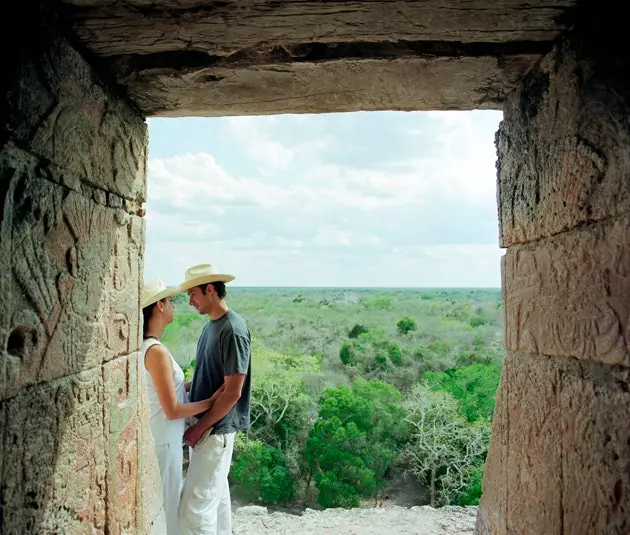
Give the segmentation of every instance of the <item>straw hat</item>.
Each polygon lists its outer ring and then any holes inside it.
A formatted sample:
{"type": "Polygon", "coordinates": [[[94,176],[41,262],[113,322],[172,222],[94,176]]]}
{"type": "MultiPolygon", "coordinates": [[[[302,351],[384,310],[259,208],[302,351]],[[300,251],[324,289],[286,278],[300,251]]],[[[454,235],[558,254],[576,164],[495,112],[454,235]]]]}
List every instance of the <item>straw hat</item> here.
{"type": "Polygon", "coordinates": [[[234,276],[227,274],[218,273],[216,269],[210,264],[203,264],[191,267],[185,272],[185,281],[180,286],[180,292],[185,292],[191,288],[213,282],[222,282],[226,283],[234,280],[234,276]]]}
{"type": "Polygon", "coordinates": [[[180,289],[177,287],[167,287],[161,279],[154,279],[144,285],[142,293],[141,308],[144,308],[167,297],[172,297],[181,293],[180,289]]]}

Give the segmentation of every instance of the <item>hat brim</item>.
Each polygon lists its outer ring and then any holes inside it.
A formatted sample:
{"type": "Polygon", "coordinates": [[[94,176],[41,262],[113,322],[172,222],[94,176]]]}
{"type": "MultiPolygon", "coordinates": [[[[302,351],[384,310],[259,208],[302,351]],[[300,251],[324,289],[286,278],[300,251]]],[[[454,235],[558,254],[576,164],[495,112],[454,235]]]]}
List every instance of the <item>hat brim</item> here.
{"type": "Polygon", "coordinates": [[[181,293],[185,292],[193,287],[214,282],[220,282],[227,283],[233,281],[235,277],[231,275],[227,274],[215,274],[213,275],[206,275],[189,280],[181,284],[179,288],[181,293]]]}
{"type": "Polygon", "coordinates": [[[160,292],[148,298],[141,303],[141,308],[143,309],[159,301],[168,297],[173,297],[182,293],[179,287],[169,287],[160,292]]]}

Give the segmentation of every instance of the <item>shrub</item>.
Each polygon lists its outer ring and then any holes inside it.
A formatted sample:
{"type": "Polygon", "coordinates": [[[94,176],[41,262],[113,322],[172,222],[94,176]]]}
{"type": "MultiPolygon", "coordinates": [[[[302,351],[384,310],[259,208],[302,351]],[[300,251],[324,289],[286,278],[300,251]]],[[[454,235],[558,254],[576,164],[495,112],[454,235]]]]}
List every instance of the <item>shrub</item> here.
{"type": "Polygon", "coordinates": [[[409,317],[405,317],[398,321],[397,325],[398,329],[401,334],[406,334],[417,329],[417,324],[415,320],[409,317]]]}

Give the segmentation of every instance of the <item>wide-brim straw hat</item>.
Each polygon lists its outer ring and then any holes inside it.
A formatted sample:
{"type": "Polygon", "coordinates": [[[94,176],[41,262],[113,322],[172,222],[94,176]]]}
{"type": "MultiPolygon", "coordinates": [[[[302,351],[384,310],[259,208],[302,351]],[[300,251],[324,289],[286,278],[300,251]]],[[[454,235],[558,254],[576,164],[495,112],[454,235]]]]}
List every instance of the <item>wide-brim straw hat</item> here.
{"type": "Polygon", "coordinates": [[[181,293],[182,293],[179,287],[167,287],[161,279],[154,279],[144,285],[142,293],[141,308],[144,308],[150,305],[168,297],[172,297],[181,293]]]}
{"type": "Polygon", "coordinates": [[[231,282],[235,277],[229,274],[220,273],[210,264],[201,264],[188,268],[185,273],[185,280],[179,287],[181,293],[185,292],[191,288],[213,282],[222,282],[224,283],[231,282]]]}

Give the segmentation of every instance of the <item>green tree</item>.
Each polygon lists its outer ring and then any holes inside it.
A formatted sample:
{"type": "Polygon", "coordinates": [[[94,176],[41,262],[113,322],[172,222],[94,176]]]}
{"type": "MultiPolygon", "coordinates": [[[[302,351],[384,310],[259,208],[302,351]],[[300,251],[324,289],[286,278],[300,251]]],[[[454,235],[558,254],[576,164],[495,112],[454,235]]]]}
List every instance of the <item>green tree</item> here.
{"type": "Polygon", "coordinates": [[[286,465],[283,453],[278,449],[267,446],[259,441],[249,441],[235,459],[231,468],[230,477],[233,481],[236,489],[247,500],[271,504],[276,503],[285,503],[293,499],[293,479],[286,465]]]}
{"type": "Polygon", "coordinates": [[[353,328],[349,331],[348,336],[349,338],[354,339],[359,337],[360,335],[369,333],[369,330],[364,326],[360,324],[355,324],[353,328]]]}
{"type": "Polygon", "coordinates": [[[404,335],[408,333],[417,329],[417,323],[413,318],[409,317],[405,317],[398,321],[397,326],[400,333],[404,335]]]}
{"type": "Polygon", "coordinates": [[[340,347],[339,357],[341,362],[345,365],[353,365],[356,361],[356,355],[353,349],[353,344],[345,343],[340,347]]]}
{"type": "Polygon", "coordinates": [[[318,503],[325,507],[357,507],[362,497],[376,496],[378,490],[384,486],[386,472],[396,457],[397,447],[406,431],[403,422],[399,393],[393,386],[377,381],[356,381],[351,389],[345,386],[325,390],[320,400],[319,416],[309,436],[305,452],[307,463],[313,474],[318,491],[318,503]]]}

